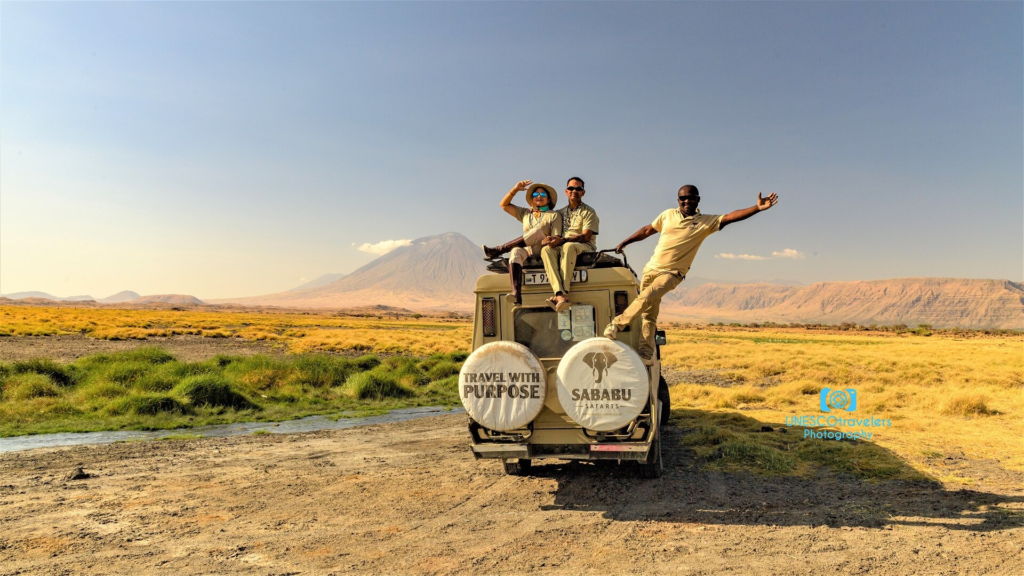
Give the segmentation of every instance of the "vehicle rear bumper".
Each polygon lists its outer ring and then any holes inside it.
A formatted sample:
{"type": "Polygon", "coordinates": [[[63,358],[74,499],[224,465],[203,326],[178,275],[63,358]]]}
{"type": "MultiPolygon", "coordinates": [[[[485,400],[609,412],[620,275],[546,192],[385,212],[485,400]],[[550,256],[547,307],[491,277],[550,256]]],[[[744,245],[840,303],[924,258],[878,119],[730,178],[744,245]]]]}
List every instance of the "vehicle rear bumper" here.
{"type": "Polygon", "coordinates": [[[647,461],[651,448],[650,443],[603,443],[571,445],[520,444],[489,443],[481,443],[471,445],[475,458],[480,459],[530,459],[547,458],[577,460],[628,460],[647,461]]]}

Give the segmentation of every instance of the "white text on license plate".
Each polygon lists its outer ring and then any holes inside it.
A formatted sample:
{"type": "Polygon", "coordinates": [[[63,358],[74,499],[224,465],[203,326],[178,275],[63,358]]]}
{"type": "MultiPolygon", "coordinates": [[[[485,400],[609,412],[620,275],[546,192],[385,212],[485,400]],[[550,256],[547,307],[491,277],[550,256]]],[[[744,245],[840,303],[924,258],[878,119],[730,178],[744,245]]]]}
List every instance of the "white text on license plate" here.
{"type": "MultiPolygon", "coordinates": [[[[525,284],[549,284],[547,275],[545,272],[524,272],[524,280],[525,284]]],[[[587,270],[574,270],[571,283],[587,282],[587,270]]]]}

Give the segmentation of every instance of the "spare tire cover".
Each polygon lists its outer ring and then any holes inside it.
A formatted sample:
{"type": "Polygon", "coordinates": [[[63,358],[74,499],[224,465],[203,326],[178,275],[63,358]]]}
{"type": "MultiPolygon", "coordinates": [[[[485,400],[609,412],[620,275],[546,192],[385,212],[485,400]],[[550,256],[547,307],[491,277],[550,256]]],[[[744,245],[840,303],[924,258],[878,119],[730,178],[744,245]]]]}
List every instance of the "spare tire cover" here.
{"type": "Polygon", "coordinates": [[[459,389],[463,405],[471,418],[486,428],[498,431],[507,431],[523,428],[535,419],[543,408],[547,389],[544,367],[537,357],[524,345],[514,342],[491,342],[480,347],[467,358],[460,372],[459,389]]]}
{"type": "Polygon", "coordinates": [[[637,417],[647,404],[650,387],[648,372],[639,355],[633,350],[620,342],[601,337],[594,337],[576,344],[564,355],[557,369],[557,393],[561,406],[572,420],[587,429],[597,431],[612,431],[623,427],[637,417]]]}

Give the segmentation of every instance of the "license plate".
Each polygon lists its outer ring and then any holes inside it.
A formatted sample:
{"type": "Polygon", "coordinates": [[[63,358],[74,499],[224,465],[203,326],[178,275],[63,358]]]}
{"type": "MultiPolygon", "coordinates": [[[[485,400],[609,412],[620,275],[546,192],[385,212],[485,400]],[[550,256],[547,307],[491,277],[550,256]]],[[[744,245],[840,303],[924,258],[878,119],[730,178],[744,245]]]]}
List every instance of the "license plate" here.
{"type": "MultiPolygon", "coordinates": [[[[524,272],[524,283],[528,285],[535,284],[547,284],[549,283],[547,275],[545,272],[524,272]]],[[[587,270],[575,270],[572,276],[571,283],[587,282],[587,270]]]]}

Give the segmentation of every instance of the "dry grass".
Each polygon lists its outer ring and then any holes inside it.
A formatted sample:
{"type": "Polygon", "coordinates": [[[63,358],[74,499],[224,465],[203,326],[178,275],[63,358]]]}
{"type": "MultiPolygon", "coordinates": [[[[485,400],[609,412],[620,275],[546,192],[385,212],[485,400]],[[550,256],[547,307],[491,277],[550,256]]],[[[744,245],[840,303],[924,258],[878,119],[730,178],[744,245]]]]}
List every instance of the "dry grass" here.
{"type": "MultiPolygon", "coordinates": [[[[995,460],[1002,469],[1024,470],[1024,336],[1017,334],[923,334],[825,331],[794,328],[688,327],[668,329],[669,345],[663,348],[663,358],[668,367],[701,376],[672,387],[674,406],[709,414],[741,414],[774,426],[784,425],[787,415],[820,415],[819,392],[824,388],[856,388],[859,406],[851,416],[874,416],[892,419],[892,427],[877,429],[871,441],[938,479],[958,480],[942,466],[945,456],[995,460]]],[[[353,350],[421,355],[469,350],[472,322],[447,318],[387,319],[336,316],[324,313],[264,313],[221,311],[88,309],[0,306],[0,335],[83,334],[91,337],[121,339],[188,334],[278,341],[292,353],[353,350]]],[[[251,370],[243,384],[256,388],[279,385],[280,374],[272,366],[251,370]]],[[[16,393],[30,398],[25,402],[54,403],[50,389],[35,382],[19,382],[16,393]]],[[[158,378],[132,385],[151,392],[166,392],[166,382],[158,378]]],[[[48,411],[72,410],[71,405],[54,404],[48,411]]],[[[409,375],[402,375],[397,384],[410,387],[409,375]]],[[[115,390],[82,390],[99,396],[115,390]]],[[[110,380],[131,378],[130,370],[110,380]]],[[[443,365],[433,377],[442,378],[446,369],[443,365]]]]}
{"type": "Polygon", "coordinates": [[[266,313],[219,311],[98,309],[59,307],[0,306],[0,336],[37,336],[63,334],[82,334],[94,338],[114,340],[143,339],[187,334],[215,338],[239,338],[278,341],[293,353],[351,350],[425,355],[465,350],[471,338],[471,321],[445,318],[428,318],[393,320],[369,317],[338,316],[325,313],[266,313]]]}
{"type": "Polygon", "coordinates": [[[821,415],[819,391],[823,388],[856,388],[859,402],[855,412],[839,414],[851,417],[875,416],[892,420],[892,427],[875,429],[871,442],[891,451],[932,476],[944,480],[960,480],[943,469],[942,458],[926,458],[924,453],[995,460],[1001,468],[1024,471],[1024,337],[1019,334],[971,338],[915,335],[823,333],[801,329],[703,328],[668,330],[669,345],[662,348],[665,364],[677,370],[702,374],[717,370],[732,386],[712,385],[686,381],[672,388],[674,406],[694,408],[713,413],[740,413],[773,426],[785,424],[787,415],[821,415]]]}

